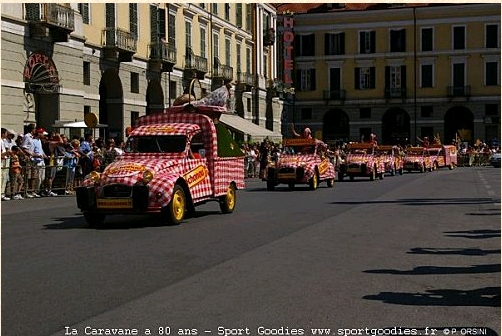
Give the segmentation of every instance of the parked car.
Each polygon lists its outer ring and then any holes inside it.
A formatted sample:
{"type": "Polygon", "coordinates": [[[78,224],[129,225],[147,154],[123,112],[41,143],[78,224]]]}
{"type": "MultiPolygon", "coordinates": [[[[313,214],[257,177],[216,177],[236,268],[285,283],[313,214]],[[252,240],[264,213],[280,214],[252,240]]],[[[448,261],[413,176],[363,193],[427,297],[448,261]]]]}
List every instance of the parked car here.
{"type": "Polygon", "coordinates": [[[499,152],[491,155],[490,159],[490,163],[493,167],[500,168],[501,166],[501,153],[499,152]]]}

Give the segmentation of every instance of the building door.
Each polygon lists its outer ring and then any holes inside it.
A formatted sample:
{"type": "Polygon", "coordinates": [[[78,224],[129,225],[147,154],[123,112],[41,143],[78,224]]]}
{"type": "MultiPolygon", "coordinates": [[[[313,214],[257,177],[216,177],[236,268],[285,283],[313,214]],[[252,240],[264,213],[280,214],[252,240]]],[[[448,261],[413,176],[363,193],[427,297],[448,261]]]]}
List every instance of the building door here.
{"type": "Polygon", "coordinates": [[[382,118],[382,136],[381,143],[387,145],[394,145],[399,144],[404,145],[410,143],[410,118],[408,113],[402,109],[398,108],[394,108],[385,112],[382,118]]]}
{"type": "Polygon", "coordinates": [[[338,144],[341,142],[348,142],[350,137],[349,120],[348,116],[343,110],[339,109],[335,109],[329,111],[325,113],[323,120],[323,141],[329,144],[333,145],[338,144]]]}

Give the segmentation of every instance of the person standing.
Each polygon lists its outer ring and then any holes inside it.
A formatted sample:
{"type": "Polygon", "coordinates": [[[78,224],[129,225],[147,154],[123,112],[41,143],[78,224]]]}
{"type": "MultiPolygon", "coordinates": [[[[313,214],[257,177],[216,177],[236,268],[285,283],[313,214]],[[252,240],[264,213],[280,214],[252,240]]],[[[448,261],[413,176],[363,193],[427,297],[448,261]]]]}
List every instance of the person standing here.
{"type": "Polygon", "coordinates": [[[28,132],[23,139],[23,148],[30,158],[30,163],[28,168],[27,166],[28,183],[26,196],[29,198],[39,198],[40,196],[38,193],[42,182],[45,178],[45,166],[44,159],[47,157],[43,151],[41,139],[46,131],[42,128],[37,129],[33,123],[28,126],[28,132]]]}
{"type": "Polygon", "coordinates": [[[18,146],[13,146],[12,149],[10,168],[9,174],[11,185],[10,184],[11,190],[12,199],[16,200],[20,200],[24,199],[21,193],[22,187],[23,189],[24,179],[22,173],[21,156],[25,156],[24,155],[18,146]]]}
{"type": "Polygon", "coordinates": [[[81,167],[83,176],[87,175],[93,170],[93,166],[94,154],[92,150],[93,139],[93,135],[90,133],[85,135],[84,140],[80,144],[80,152],[81,156],[80,157],[79,164],[81,167]]]}
{"type": "Polygon", "coordinates": [[[10,158],[10,154],[6,147],[5,141],[3,140],[7,138],[7,129],[1,127],[1,140],[2,138],[1,144],[1,201],[8,201],[11,199],[5,195],[8,180],[9,176],[10,158]]]}

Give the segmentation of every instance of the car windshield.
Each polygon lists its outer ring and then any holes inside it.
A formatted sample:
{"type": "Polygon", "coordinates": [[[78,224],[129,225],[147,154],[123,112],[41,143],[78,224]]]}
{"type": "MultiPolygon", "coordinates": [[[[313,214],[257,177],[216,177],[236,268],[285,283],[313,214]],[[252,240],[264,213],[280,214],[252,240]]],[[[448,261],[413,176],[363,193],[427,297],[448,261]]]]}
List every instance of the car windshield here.
{"type": "Polygon", "coordinates": [[[304,146],[288,146],[284,147],[283,152],[285,154],[315,154],[315,146],[313,145],[308,145],[304,146]]]}
{"type": "Polygon", "coordinates": [[[160,135],[158,136],[133,136],[128,139],[125,150],[126,153],[183,153],[186,147],[187,137],[183,135],[160,135]]]}

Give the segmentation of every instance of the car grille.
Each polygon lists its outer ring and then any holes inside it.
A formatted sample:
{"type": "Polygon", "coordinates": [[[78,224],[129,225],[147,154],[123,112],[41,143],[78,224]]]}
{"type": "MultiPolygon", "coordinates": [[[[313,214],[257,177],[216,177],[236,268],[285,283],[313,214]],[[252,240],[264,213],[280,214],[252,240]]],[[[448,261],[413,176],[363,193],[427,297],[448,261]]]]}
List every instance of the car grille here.
{"type": "Polygon", "coordinates": [[[290,167],[286,167],[288,168],[280,168],[279,173],[294,173],[295,171],[295,169],[290,167]]]}
{"type": "Polygon", "coordinates": [[[103,196],[106,197],[126,198],[131,197],[132,193],[132,189],[130,186],[119,184],[115,184],[111,185],[108,185],[104,187],[103,188],[103,196]]]}

